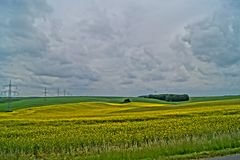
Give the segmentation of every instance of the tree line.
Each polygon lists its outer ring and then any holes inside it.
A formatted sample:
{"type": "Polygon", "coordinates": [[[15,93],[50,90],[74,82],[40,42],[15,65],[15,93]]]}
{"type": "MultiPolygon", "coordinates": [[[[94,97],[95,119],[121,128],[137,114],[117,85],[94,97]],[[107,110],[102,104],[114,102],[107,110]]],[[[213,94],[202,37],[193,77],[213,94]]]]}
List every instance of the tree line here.
{"type": "Polygon", "coordinates": [[[148,98],[162,100],[172,102],[187,101],[191,100],[190,99],[189,95],[185,94],[150,94],[148,95],[141,96],[139,97],[148,98]]]}

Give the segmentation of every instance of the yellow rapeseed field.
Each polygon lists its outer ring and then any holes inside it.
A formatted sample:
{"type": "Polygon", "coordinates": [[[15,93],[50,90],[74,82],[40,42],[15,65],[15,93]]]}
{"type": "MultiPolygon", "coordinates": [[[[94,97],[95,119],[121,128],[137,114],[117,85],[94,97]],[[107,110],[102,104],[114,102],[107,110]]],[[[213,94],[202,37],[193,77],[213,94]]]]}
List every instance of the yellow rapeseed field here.
{"type": "Polygon", "coordinates": [[[85,159],[139,159],[144,158],[157,159],[172,158],[176,158],[180,155],[191,155],[190,158],[194,158],[195,154],[205,152],[207,156],[212,151],[222,151],[228,149],[238,149],[240,146],[240,106],[239,101],[229,103],[224,102],[213,102],[185,104],[161,104],[138,102],[134,102],[123,104],[99,102],[87,102],[59,105],[55,105],[21,109],[11,112],[0,113],[0,157],[3,159],[85,159]]]}

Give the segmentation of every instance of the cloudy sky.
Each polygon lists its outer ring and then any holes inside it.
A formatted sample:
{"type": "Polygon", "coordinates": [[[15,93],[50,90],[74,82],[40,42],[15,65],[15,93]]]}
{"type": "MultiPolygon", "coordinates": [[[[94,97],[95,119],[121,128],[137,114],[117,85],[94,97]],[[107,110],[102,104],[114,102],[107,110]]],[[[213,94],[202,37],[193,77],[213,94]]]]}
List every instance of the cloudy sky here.
{"type": "Polygon", "coordinates": [[[0,86],[8,83],[10,79],[17,85],[21,96],[42,95],[43,88],[47,87],[51,95],[56,94],[58,88],[65,89],[75,95],[129,95],[133,96],[156,92],[161,93],[187,93],[191,95],[217,95],[240,94],[240,2],[236,0],[104,0],[0,0],[0,86]]]}

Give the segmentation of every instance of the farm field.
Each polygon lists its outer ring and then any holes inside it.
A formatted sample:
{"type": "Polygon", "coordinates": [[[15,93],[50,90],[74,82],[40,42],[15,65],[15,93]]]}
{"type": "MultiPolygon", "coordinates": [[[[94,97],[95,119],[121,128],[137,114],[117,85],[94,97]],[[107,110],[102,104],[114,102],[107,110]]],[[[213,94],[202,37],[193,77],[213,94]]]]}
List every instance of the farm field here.
{"type": "Polygon", "coordinates": [[[125,97],[83,97],[37,98],[21,98],[13,100],[11,108],[12,112],[4,112],[8,110],[6,100],[0,101],[0,159],[105,159],[193,159],[211,157],[236,153],[240,153],[240,96],[226,96],[224,97],[196,97],[187,102],[172,103],[158,100],[130,97],[132,103],[122,103],[125,97]]]}

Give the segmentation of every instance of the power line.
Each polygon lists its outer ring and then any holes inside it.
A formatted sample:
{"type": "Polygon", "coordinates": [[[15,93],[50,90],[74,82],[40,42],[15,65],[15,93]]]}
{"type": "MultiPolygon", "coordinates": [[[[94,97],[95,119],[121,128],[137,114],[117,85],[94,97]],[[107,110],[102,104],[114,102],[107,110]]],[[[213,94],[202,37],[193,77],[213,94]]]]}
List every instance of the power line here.
{"type": "Polygon", "coordinates": [[[12,111],[11,110],[12,96],[15,95],[19,94],[18,93],[16,90],[17,90],[17,86],[12,84],[11,79],[9,83],[9,84],[4,86],[4,89],[2,93],[6,94],[8,99],[8,111],[12,111]],[[15,88],[15,91],[14,89],[15,88]]]}
{"type": "Polygon", "coordinates": [[[47,88],[44,88],[44,95],[46,98],[47,94],[47,88]]]}
{"type": "Polygon", "coordinates": [[[63,94],[64,92],[64,96],[66,96],[66,90],[64,88],[63,94]]]}
{"type": "Polygon", "coordinates": [[[44,94],[44,100],[46,100],[48,92],[46,87],[45,87],[43,92],[44,94]]]}
{"type": "Polygon", "coordinates": [[[60,89],[58,87],[57,91],[57,95],[59,98],[60,94],[60,89]]]}

